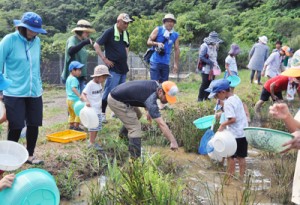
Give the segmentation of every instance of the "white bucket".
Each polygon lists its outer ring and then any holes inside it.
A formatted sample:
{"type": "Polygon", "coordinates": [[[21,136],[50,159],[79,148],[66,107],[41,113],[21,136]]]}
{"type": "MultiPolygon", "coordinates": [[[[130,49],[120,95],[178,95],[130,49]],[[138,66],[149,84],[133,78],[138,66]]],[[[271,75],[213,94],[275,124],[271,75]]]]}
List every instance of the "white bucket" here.
{"type": "Polygon", "coordinates": [[[213,143],[214,151],[218,153],[220,156],[225,157],[229,157],[235,154],[235,153],[237,149],[237,145],[235,137],[230,131],[226,130],[220,132],[218,132],[215,134],[213,143]]]}
{"type": "MultiPolygon", "coordinates": [[[[210,159],[220,162],[222,161],[223,157],[221,156],[213,149],[211,152],[208,152],[208,157],[209,155],[210,159]]],[[[211,150],[211,147],[213,147],[214,140],[214,136],[208,143],[207,146],[207,150],[211,150]]]]}
{"type": "Polygon", "coordinates": [[[81,122],[85,127],[90,129],[93,128],[97,128],[99,125],[99,120],[96,112],[93,108],[85,106],[80,112],[80,118],[81,122]]]}
{"type": "Polygon", "coordinates": [[[7,171],[12,171],[17,169],[21,167],[28,159],[29,154],[28,153],[27,149],[22,145],[18,143],[11,141],[0,141],[0,170],[7,171]]]}

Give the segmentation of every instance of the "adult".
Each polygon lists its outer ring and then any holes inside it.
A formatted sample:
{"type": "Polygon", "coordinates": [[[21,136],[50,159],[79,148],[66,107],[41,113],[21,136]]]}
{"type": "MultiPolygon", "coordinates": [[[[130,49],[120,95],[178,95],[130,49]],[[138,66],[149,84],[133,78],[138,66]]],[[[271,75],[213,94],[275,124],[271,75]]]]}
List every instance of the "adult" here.
{"type": "Polygon", "coordinates": [[[280,50],[279,52],[274,52],[269,56],[264,64],[263,70],[261,74],[263,76],[265,75],[268,79],[272,78],[278,75],[282,72],[282,60],[284,56],[290,56],[289,50],[291,49],[287,46],[283,46],[280,50]]]}
{"type": "Polygon", "coordinates": [[[130,81],[116,87],[110,94],[108,98],[108,104],[111,109],[115,114],[122,122],[124,126],[128,131],[129,145],[129,150],[131,157],[136,158],[140,157],[141,153],[141,139],[142,135],[141,124],[139,120],[141,117],[141,112],[138,107],[144,107],[147,111],[147,118],[151,123],[151,119],[154,119],[157,123],[163,134],[170,142],[170,148],[175,151],[178,147],[177,141],[170,130],[167,124],[166,124],[161,116],[157,102],[157,98],[163,104],[176,102],[176,95],[178,91],[176,84],[170,81],[166,81],[160,84],[156,81],[150,80],[144,80],[142,81],[130,81]]]}
{"type": "Polygon", "coordinates": [[[38,135],[38,129],[42,124],[43,105],[42,98],[42,84],[40,72],[40,61],[41,51],[40,38],[37,36],[39,33],[44,34],[48,33],[42,28],[42,20],[40,16],[33,12],[25,12],[20,20],[14,20],[14,24],[17,28],[16,31],[5,36],[0,43],[0,67],[4,69],[4,76],[13,81],[12,84],[5,90],[3,92],[7,118],[8,122],[8,140],[18,142],[21,132],[26,120],[27,130],[26,135],[27,145],[27,149],[29,153],[28,163],[33,164],[40,164],[44,162],[34,158],[34,152],[38,135]]]}
{"type": "Polygon", "coordinates": [[[103,123],[107,122],[106,118],[107,98],[112,89],[118,85],[124,83],[126,80],[126,75],[129,70],[128,67],[127,60],[129,49],[130,43],[129,38],[129,34],[127,30],[129,23],[133,21],[129,16],[129,15],[125,13],[121,13],[117,19],[117,23],[112,27],[106,30],[98,40],[94,43],[94,47],[98,55],[109,68],[109,70],[111,77],[107,78],[102,99],[102,121],[103,123]],[[104,46],[105,52],[105,56],[102,51],[100,46],[104,46]]]}
{"type": "Polygon", "coordinates": [[[80,88],[80,93],[82,92],[87,82],[87,63],[88,53],[85,46],[88,45],[92,45],[93,43],[89,36],[91,32],[92,33],[96,31],[93,29],[89,21],[83,20],[79,20],[76,27],[71,31],[75,33],[76,34],[70,37],[69,37],[66,43],[65,52],[65,58],[63,71],[61,77],[63,82],[65,83],[69,75],[69,64],[73,61],[77,61],[85,65],[82,67],[81,72],[82,70],[81,75],[78,79],[80,88]]]}
{"type": "Polygon", "coordinates": [[[259,86],[260,85],[262,85],[261,80],[261,72],[264,66],[264,64],[269,55],[269,47],[266,45],[268,40],[266,36],[262,36],[260,37],[259,38],[259,42],[254,44],[252,48],[249,53],[249,57],[250,61],[249,60],[248,68],[253,71],[251,71],[250,82],[253,83],[253,81],[255,73],[257,73],[257,78],[259,86]]]}
{"type": "Polygon", "coordinates": [[[152,55],[150,59],[150,76],[151,80],[155,80],[161,83],[169,79],[169,70],[170,59],[173,45],[174,43],[174,63],[173,72],[176,73],[178,72],[180,50],[179,47],[179,34],[173,30],[176,23],[176,20],[173,14],[166,14],[162,21],[163,25],[155,28],[150,35],[147,42],[147,46],[155,46],[155,51],[152,55]]]}
{"type": "MultiPolygon", "coordinates": [[[[282,152],[286,152],[292,149],[296,149],[298,150],[298,154],[295,169],[294,179],[293,182],[292,199],[291,201],[296,204],[300,204],[300,186],[299,182],[300,174],[300,122],[300,112],[298,111],[295,116],[293,119],[293,117],[289,111],[287,104],[283,103],[279,103],[281,104],[274,104],[274,105],[270,107],[270,111],[269,112],[271,116],[278,119],[282,119],[284,122],[289,131],[293,134],[294,138],[282,146],[286,146],[286,150],[282,152]]],[[[282,73],[282,75],[287,75],[285,76],[293,77],[300,76],[300,50],[299,50],[295,52],[295,53],[291,63],[291,68],[290,68],[282,73]]]]}
{"type": "Polygon", "coordinates": [[[296,78],[290,78],[286,76],[282,75],[279,75],[268,80],[267,80],[262,89],[260,99],[255,105],[255,112],[259,112],[263,104],[268,101],[270,97],[272,98],[273,102],[280,102],[283,100],[282,91],[283,91],[287,90],[289,82],[291,82],[293,89],[297,90],[299,97],[300,95],[300,88],[299,86],[300,74],[296,76],[294,77],[296,78]]]}
{"type": "Polygon", "coordinates": [[[209,86],[211,82],[215,77],[212,72],[214,68],[218,68],[219,70],[219,66],[217,60],[217,46],[224,41],[219,38],[219,37],[217,32],[213,31],[211,32],[210,32],[208,37],[204,38],[203,42],[200,47],[199,50],[199,57],[198,61],[201,61],[203,65],[201,73],[202,80],[200,88],[199,87],[198,101],[203,101],[208,99],[208,97],[209,93],[205,91],[209,86]]]}

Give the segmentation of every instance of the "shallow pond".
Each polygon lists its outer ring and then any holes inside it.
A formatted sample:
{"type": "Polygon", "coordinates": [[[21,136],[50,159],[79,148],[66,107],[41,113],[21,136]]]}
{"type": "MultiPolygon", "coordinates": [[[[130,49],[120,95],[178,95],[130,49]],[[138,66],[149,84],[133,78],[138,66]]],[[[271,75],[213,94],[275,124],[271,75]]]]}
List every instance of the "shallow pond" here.
{"type": "MultiPolygon", "coordinates": [[[[157,152],[174,162],[177,166],[181,167],[180,170],[179,176],[186,184],[188,186],[194,197],[196,196],[198,203],[189,203],[192,204],[218,204],[219,202],[214,200],[220,200],[225,201],[229,204],[233,204],[240,199],[243,193],[243,187],[244,183],[236,179],[229,185],[223,185],[222,180],[226,171],[226,160],[224,166],[213,162],[208,157],[192,153],[185,153],[183,149],[179,149],[176,153],[166,148],[156,147],[147,147],[143,149],[148,153],[155,153],[157,152]],[[214,199],[211,198],[208,193],[208,188],[211,193],[215,195],[214,199]]],[[[270,187],[272,182],[270,178],[262,174],[260,170],[262,160],[257,157],[260,153],[254,150],[249,150],[249,157],[246,158],[247,164],[247,173],[251,175],[250,182],[250,190],[255,192],[255,204],[259,204],[263,205],[272,204],[271,199],[267,198],[265,193],[270,187]]],[[[99,177],[98,177],[82,183],[76,191],[74,200],[68,201],[61,201],[62,205],[88,205],[89,188],[92,184],[99,183],[99,177]]],[[[235,170],[238,174],[238,165],[235,170]]]]}

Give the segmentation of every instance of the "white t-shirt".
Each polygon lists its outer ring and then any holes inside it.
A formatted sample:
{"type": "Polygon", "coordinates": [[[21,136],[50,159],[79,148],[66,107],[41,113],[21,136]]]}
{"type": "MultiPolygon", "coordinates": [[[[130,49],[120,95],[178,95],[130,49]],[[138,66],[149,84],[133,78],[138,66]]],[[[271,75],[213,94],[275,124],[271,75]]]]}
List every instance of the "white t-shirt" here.
{"type": "Polygon", "coordinates": [[[229,65],[229,70],[232,71],[236,72],[236,73],[238,72],[236,60],[234,56],[232,56],[228,55],[225,60],[225,63],[229,65]]]}
{"type": "Polygon", "coordinates": [[[95,110],[97,114],[100,114],[101,112],[100,107],[101,109],[102,102],[102,98],[103,92],[101,84],[98,84],[93,81],[95,80],[90,80],[84,89],[83,92],[84,93],[87,95],[87,98],[91,105],[95,110]]]}
{"type": "Polygon", "coordinates": [[[224,101],[224,109],[225,117],[226,119],[230,118],[234,118],[236,119],[235,123],[228,125],[227,128],[230,131],[235,134],[236,138],[240,138],[245,137],[243,128],[248,127],[248,123],[246,114],[244,109],[243,104],[239,97],[237,95],[233,95],[224,101]]]}

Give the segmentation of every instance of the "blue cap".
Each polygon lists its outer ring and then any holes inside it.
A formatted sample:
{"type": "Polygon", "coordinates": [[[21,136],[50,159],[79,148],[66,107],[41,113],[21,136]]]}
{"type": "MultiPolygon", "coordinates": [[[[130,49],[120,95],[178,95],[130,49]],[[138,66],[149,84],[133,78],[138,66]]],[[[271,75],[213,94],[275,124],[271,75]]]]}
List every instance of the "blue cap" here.
{"type": "Polygon", "coordinates": [[[226,79],[220,79],[222,80],[217,80],[217,82],[212,81],[213,85],[211,89],[212,90],[207,91],[208,89],[205,90],[208,92],[210,92],[210,96],[209,94],[208,98],[212,98],[219,92],[224,90],[228,90],[230,87],[230,81],[229,81],[226,79]]]}
{"type": "Polygon", "coordinates": [[[27,12],[25,13],[24,13],[21,19],[22,20],[13,20],[15,26],[18,27],[24,27],[32,31],[37,33],[46,34],[47,32],[46,30],[42,29],[42,18],[37,14],[33,12],[27,12]]]}
{"type": "Polygon", "coordinates": [[[69,66],[69,71],[72,71],[74,69],[80,69],[85,65],[77,61],[72,61],[69,66]]]}

